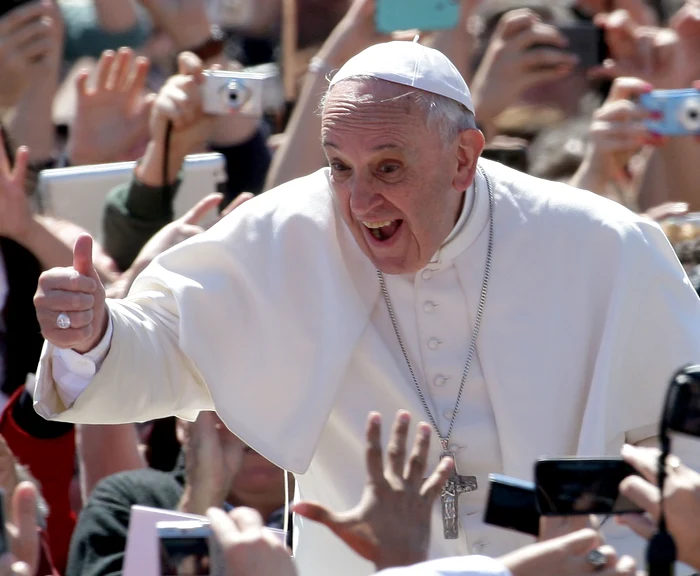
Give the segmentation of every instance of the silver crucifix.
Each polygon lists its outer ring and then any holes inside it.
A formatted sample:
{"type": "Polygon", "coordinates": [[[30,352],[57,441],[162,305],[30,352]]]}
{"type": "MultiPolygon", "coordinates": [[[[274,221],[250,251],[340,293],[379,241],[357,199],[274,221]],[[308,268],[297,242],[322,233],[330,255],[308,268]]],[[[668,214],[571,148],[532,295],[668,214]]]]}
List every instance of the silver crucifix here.
{"type": "MultiPolygon", "coordinates": [[[[441,493],[442,516],[444,535],[444,539],[457,539],[459,531],[459,523],[458,514],[459,510],[458,501],[459,496],[464,493],[476,491],[478,487],[477,478],[474,476],[463,476],[458,474],[455,467],[452,472],[441,493]]],[[[449,453],[445,453],[442,457],[449,457],[454,460],[453,454],[449,453]]]]}

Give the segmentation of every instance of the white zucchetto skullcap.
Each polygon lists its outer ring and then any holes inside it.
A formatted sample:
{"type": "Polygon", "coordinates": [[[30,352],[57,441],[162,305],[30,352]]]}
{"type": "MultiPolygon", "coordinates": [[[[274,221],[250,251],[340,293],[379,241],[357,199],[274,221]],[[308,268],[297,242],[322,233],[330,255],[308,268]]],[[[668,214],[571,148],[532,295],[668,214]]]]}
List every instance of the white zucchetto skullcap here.
{"type": "Polygon", "coordinates": [[[474,114],[474,108],[468,86],[459,71],[445,55],[439,51],[410,41],[393,41],[372,46],[350,59],[333,77],[330,83],[331,87],[344,80],[359,76],[368,76],[422,90],[431,93],[444,96],[460,103],[474,114]]]}

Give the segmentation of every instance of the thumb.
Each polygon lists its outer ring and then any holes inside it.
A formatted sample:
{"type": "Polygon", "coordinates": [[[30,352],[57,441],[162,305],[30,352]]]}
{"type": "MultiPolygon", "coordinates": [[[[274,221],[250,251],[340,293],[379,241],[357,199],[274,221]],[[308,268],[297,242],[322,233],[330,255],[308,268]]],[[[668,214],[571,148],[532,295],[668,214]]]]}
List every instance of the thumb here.
{"type": "Polygon", "coordinates": [[[312,502],[299,502],[292,507],[292,511],[297,514],[312,521],[322,524],[334,531],[338,528],[339,523],[335,514],[320,504],[312,502]]]}
{"type": "Polygon", "coordinates": [[[191,224],[196,225],[200,223],[207,213],[219,206],[223,198],[223,194],[210,194],[198,202],[181,218],[181,222],[185,224],[191,224]]]}
{"type": "Polygon", "coordinates": [[[91,236],[87,234],[81,234],[76,241],[73,251],[73,268],[82,275],[98,280],[99,279],[93,263],[92,251],[93,247],[93,240],[91,236]]]}
{"type": "MultiPolygon", "coordinates": [[[[563,547],[569,555],[583,555],[602,544],[601,538],[599,533],[593,529],[587,528],[564,536],[559,540],[563,547]]],[[[550,542],[557,542],[555,540],[550,542]]]]}
{"type": "Polygon", "coordinates": [[[31,482],[23,482],[17,486],[12,498],[13,518],[17,531],[17,537],[12,552],[18,560],[25,562],[31,566],[36,566],[39,552],[39,540],[36,521],[37,515],[37,489],[31,482]]]}

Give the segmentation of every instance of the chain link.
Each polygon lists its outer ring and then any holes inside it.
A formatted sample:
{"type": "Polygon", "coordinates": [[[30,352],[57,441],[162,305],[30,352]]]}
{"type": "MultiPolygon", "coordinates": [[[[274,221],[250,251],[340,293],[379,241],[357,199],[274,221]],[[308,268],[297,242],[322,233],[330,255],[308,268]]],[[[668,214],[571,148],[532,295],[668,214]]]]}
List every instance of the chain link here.
{"type": "Polygon", "coordinates": [[[398,342],[412,378],[415,387],[425,411],[440,440],[444,453],[448,452],[449,442],[457,416],[464,389],[476,348],[477,339],[479,333],[487,296],[491,270],[493,252],[494,230],[494,196],[490,180],[480,166],[479,171],[485,179],[487,184],[489,200],[489,238],[483,279],[478,308],[462,378],[447,434],[443,436],[431,411],[421,388],[418,382],[407,352],[404,342],[399,330],[396,317],[386,285],[383,273],[377,269],[377,274],[380,286],[398,342]]]}

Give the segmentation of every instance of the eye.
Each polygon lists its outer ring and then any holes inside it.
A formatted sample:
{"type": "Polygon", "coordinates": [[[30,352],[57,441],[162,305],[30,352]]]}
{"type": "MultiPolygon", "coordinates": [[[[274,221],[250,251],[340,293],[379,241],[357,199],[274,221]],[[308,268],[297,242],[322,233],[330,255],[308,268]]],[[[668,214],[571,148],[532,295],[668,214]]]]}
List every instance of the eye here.
{"type": "Polygon", "coordinates": [[[344,172],[348,170],[350,168],[341,162],[339,162],[335,161],[330,163],[330,165],[331,169],[335,172],[344,172]]]}
{"type": "Polygon", "coordinates": [[[386,175],[396,173],[400,168],[401,167],[397,164],[390,163],[388,164],[382,164],[379,168],[379,172],[386,175]]]}

